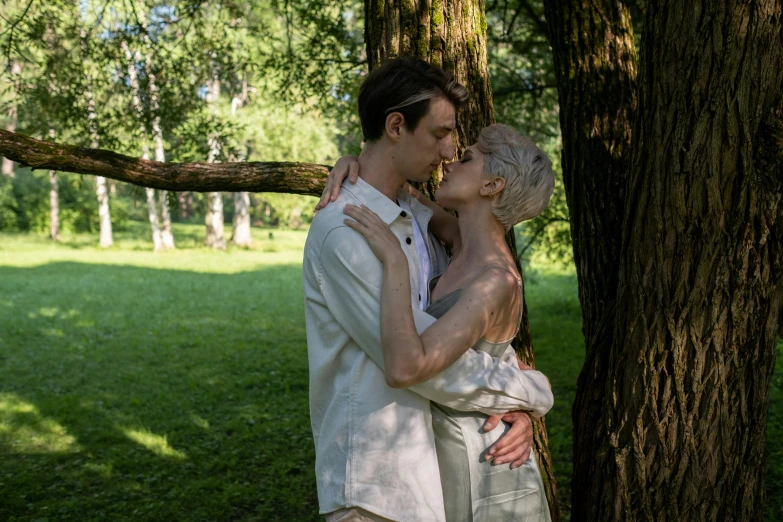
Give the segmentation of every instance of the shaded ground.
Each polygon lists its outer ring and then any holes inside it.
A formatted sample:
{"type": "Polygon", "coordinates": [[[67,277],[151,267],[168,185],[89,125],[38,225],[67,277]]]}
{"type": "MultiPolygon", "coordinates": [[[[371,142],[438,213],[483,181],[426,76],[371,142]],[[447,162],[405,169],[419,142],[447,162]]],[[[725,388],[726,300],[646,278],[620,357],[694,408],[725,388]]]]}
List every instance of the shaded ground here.
{"type": "MultiPolygon", "coordinates": [[[[175,231],[185,249],[161,255],[151,254],[147,242],[130,234],[118,237],[119,246],[104,252],[95,249],[93,236],[73,236],[57,247],[36,236],[0,235],[0,500],[0,520],[211,520],[310,521],[319,520],[313,473],[313,451],[307,407],[307,369],[300,264],[304,232],[253,231],[260,240],[254,249],[211,252],[197,247],[202,227],[182,227],[175,231]]],[[[547,420],[560,493],[567,508],[571,474],[570,410],[583,352],[575,277],[571,273],[542,268],[528,283],[527,294],[538,367],[550,377],[557,401],[547,420]]],[[[779,358],[773,385],[769,419],[768,520],[783,520],[783,364],[779,358]]]]}

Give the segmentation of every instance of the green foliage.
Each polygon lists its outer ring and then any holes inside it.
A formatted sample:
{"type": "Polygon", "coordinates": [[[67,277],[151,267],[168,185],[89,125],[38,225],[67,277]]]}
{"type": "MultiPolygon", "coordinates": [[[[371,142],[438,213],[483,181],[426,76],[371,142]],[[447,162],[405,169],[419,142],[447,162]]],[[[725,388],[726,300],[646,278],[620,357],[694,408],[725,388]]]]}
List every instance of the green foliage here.
{"type": "Polygon", "coordinates": [[[13,186],[12,179],[4,176],[0,176],[0,230],[11,231],[17,230],[17,222],[16,215],[18,208],[16,200],[13,193],[13,186]]]}
{"type": "Polygon", "coordinates": [[[538,217],[519,226],[518,247],[526,264],[534,254],[542,255],[544,261],[555,262],[567,265],[573,263],[568,211],[560,162],[561,141],[559,123],[559,113],[553,61],[548,42],[546,23],[543,14],[543,3],[539,0],[521,3],[508,0],[498,0],[487,4],[487,21],[488,61],[497,121],[514,127],[532,139],[552,160],[556,176],[555,189],[547,209],[538,217]]]}
{"type": "MultiPolygon", "coordinates": [[[[32,171],[28,169],[17,169],[14,178],[0,180],[0,230],[13,231],[49,232],[49,198],[50,184],[48,171],[32,171]]],[[[62,232],[96,232],[99,227],[94,177],[63,173],[58,173],[58,186],[60,213],[60,227],[62,232]]],[[[139,211],[140,195],[138,191],[127,186],[110,181],[110,186],[116,187],[111,202],[112,222],[114,231],[122,231],[126,229],[131,218],[143,220],[147,216],[139,211]]]]}

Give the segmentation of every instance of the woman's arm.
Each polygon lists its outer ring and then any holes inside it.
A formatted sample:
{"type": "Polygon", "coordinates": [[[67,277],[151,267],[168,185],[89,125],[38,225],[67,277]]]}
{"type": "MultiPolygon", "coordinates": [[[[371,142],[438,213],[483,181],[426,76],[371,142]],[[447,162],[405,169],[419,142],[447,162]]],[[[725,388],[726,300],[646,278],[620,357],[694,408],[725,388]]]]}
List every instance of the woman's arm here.
{"type": "Polygon", "coordinates": [[[467,350],[473,346],[494,324],[513,293],[518,291],[518,284],[511,274],[499,268],[489,268],[474,283],[463,289],[459,300],[454,307],[425,331],[421,336],[417,333],[413,319],[411,292],[408,265],[398,239],[386,224],[367,208],[346,205],[344,212],[355,220],[345,220],[346,225],[361,233],[367,240],[376,255],[384,265],[381,296],[381,336],[387,385],[396,388],[406,388],[427,380],[451,365],[467,350]]]}

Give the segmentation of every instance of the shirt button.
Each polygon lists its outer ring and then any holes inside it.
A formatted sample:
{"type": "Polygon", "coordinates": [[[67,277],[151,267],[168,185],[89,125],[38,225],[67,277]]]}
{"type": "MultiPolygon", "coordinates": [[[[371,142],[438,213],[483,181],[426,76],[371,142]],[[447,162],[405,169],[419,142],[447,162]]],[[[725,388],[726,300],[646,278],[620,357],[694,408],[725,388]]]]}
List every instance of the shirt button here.
{"type": "Polygon", "coordinates": [[[410,237],[407,237],[406,240],[405,240],[408,245],[410,245],[412,241],[410,237]]]}
{"type": "Polygon", "coordinates": [[[407,213],[404,211],[403,210],[400,214],[400,216],[404,218],[405,217],[407,217],[407,213]]]}

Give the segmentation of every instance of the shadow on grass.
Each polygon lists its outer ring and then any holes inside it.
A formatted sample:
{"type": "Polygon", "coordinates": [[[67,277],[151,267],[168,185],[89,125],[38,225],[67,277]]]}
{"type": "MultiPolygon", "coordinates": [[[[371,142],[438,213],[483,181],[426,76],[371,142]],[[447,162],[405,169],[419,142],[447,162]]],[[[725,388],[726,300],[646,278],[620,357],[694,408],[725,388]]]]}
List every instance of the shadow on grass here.
{"type": "MultiPolygon", "coordinates": [[[[318,519],[307,397],[308,376],[300,265],[264,267],[256,271],[226,274],[67,262],[60,262],[29,268],[0,268],[0,520],[205,520],[314,521],[318,519]]],[[[571,467],[571,408],[584,352],[575,276],[547,274],[526,288],[538,368],[550,377],[557,402],[546,418],[561,500],[568,509],[571,467]]],[[[783,358],[773,379],[768,426],[767,521],[783,519],[783,358]]]]}
{"type": "Polygon", "coordinates": [[[313,468],[314,458],[307,404],[307,363],[300,266],[278,266],[236,274],[219,274],[65,262],[30,268],[0,267],[0,457],[0,520],[55,520],[318,520],[313,468]]]}

